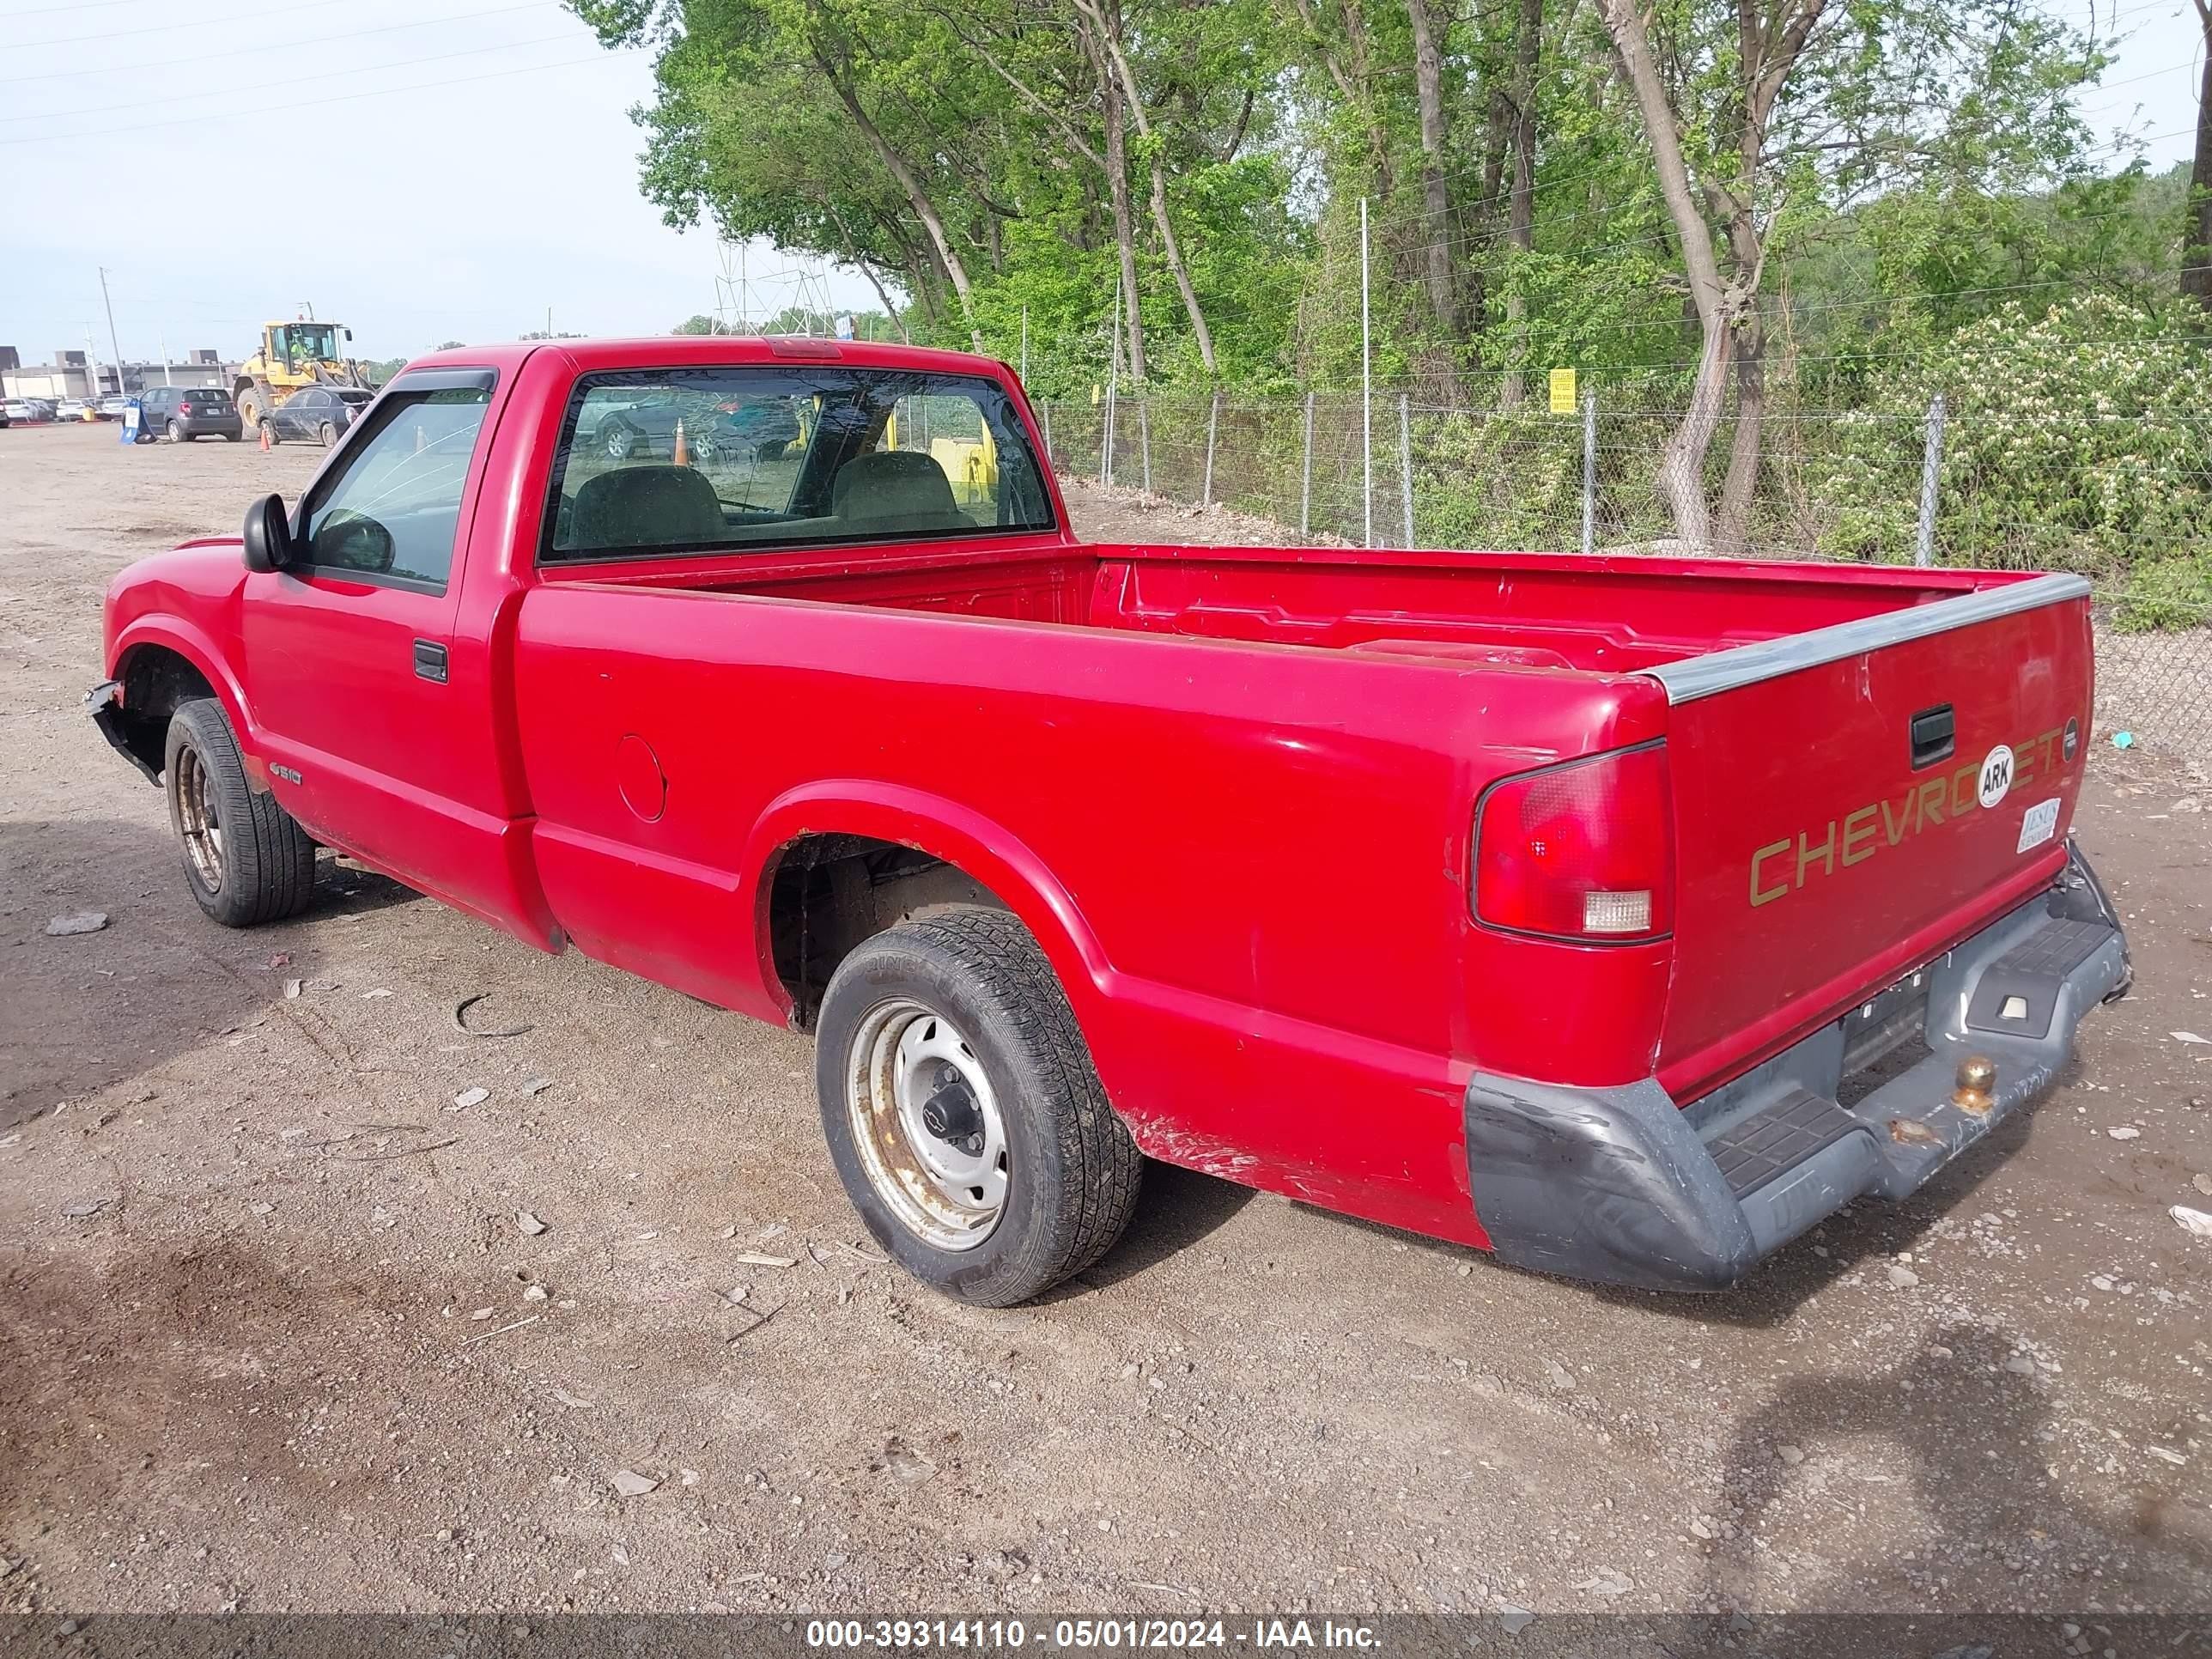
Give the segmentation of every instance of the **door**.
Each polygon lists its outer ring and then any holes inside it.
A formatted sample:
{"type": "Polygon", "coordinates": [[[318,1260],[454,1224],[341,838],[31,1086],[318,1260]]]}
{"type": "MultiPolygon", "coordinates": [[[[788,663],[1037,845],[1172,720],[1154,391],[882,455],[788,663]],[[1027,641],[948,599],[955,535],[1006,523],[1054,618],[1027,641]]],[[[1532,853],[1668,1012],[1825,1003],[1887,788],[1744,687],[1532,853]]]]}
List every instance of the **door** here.
{"type": "Polygon", "coordinates": [[[484,876],[482,815],[464,804],[482,793],[491,727],[489,688],[478,679],[458,687],[449,678],[449,649],[460,583],[454,554],[475,495],[495,377],[489,371],[438,371],[399,378],[380,407],[374,430],[314,486],[295,515],[295,561],[283,571],[248,575],[243,604],[246,688],[278,799],[319,837],[437,896],[462,902],[484,876]]]}

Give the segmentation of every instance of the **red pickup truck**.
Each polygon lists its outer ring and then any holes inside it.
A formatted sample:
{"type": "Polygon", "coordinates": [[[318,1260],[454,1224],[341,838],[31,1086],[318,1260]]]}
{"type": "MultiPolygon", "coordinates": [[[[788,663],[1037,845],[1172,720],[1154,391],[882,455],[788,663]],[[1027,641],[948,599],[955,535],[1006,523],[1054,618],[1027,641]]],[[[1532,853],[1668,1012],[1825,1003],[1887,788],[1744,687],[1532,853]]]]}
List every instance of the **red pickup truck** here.
{"type": "Polygon", "coordinates": [[[442,354],[412,364],[341,439],[296,507],[257,502],[240,538],[198,540],[130,567],[107,595],[105,680],[88,700],[106,738],[166,792],[191,891],[216,922],[246,927],[302,911],[327,846],[551,951],[570,946],[731,1009],[816,1034],[821,1114],[838,1172],[874,1237],[925,1281],[981,1304],[1027,1299],[1098,1258],[1127,1224],[1148,1157],[1480,1249],[1528,1268],[1659,1289],[1715,1290],[1858,1195],[1902,1196],[2053,1081],[2087,1011],[2130,982],[2122,928],[2069,834],[2093,701],[2087,587],[2070,575],[1626,557],[1084,544],[1073,536],[1021,388],[1004,365],[956,354],[825,342],[713,338],[512,345],[442,354]]]}

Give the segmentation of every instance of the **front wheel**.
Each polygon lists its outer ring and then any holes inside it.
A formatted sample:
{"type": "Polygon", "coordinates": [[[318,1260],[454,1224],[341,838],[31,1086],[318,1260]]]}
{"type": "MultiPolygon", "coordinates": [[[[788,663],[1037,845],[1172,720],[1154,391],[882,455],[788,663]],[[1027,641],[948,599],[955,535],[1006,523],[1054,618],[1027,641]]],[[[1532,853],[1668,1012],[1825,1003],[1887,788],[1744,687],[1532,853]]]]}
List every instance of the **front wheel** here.
{"type": "Polygon", "coordinates": [[[977,1305],[1003,1307],[1026,1301],[1095,1262],[1123,1232],[1136,1202],[1144,1158],[1107,1099],[1070,1006],[1043,953],[1023,924],[1004,911],[959,907],[912,920],[862,942],[840,964],[824,995],[817,1027],[817,1086],[826,1133],[841,1182],[873,1237],[908,1272],[950,1296],[977,1305]]]}
{"type": "Polygon", "coordinates": [[[602,447],[608,459],[617,462],[626,461],[637,447],[637,434],[626,424],[617,422],[609,423],[601,434],[602,447]]]}
{"type": "Polygon", "coordinates": [[[273,447],[281,443],[282,440],[273,419],[264,416],[258,423],[258,434],[268,447],[273,447]]]}
{"type": "Polygon", "coordinates": [[[313,901],[315,878],[315,843],[270,793],[255,793],[248,783],[229,724],[218,702],[203,697],[180,703],[171,718],[165,746],[164,787],[192,896],[210,918],[226,927],[246,927],[296,915],[313,901]]]}
{"type": "Polygon", "coordinates": [[[337,437],[337,428],[333,423],[326,422],[320,424],[319,434],[322,447],[327,449],[334,447],[337,437]]]}
{"type": "Polygon", "coordinates": [[[173,419],[167,423],[167,433],[171,443],[184,443],[191,441],[191,437],[179,420],[173,419]]]}

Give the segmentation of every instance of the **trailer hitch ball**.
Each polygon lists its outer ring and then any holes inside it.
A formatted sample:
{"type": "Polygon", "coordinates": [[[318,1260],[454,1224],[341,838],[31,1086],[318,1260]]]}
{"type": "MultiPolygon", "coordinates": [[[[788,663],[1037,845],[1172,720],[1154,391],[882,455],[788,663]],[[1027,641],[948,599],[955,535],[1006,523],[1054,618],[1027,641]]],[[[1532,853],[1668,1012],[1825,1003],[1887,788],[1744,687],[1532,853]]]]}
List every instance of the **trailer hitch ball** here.
{"type": "Polygon", "coordinates": [[[1993,1109],[1996,1073],[1996,1061],[1984,1055],[1971,1055],[1962,1061],[1957,1070],[1957,1087],[1951,1102],[1958,1109],[1976,1116],[1984,1116],[1993,1109]]]}

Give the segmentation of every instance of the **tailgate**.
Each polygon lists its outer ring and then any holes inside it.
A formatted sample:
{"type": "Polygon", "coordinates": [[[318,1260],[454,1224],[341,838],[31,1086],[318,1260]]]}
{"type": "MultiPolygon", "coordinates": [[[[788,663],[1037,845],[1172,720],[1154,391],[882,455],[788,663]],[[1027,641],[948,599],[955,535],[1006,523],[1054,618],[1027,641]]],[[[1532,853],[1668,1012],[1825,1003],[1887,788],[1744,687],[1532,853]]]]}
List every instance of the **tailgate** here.
{"type": "Polygon", "coordinates": [[[1660,1080],[1678,1102],[1694,1097],[1894,982],[2060,872],[2090,726],[2093,666],[2087,584],[2076,577],[2041,576],[1660,668],[1671,705],[1667,747],[1675,802],[1678,874],[1674,969],[1658,1066],[1660,1080]]]}

